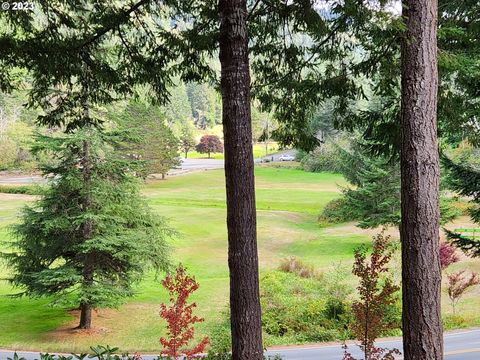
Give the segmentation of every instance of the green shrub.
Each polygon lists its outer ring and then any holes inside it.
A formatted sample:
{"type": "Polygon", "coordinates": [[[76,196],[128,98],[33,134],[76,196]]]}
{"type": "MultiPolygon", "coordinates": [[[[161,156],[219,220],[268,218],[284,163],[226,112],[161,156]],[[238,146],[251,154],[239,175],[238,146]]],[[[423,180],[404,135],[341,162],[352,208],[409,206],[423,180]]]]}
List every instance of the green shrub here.
{"type": "Polygon", "coordinates": [[[306,155],[302,154],[301,163],[305,171],[314,172],[340,172],[342,168],[342,162],[343,160],[339,151],[336,143],[332,142],[328,142],[323,144],[310,153],[306,155]]]}
{"type": "Polygon", "coordinates": [[[347,297],[342,299],[336,298],[334,306],[338,312],[331,316],[333,300],[323,276],[319,277],[301,277],[297,272],[283,271],[272,271],[261,277],[261,284],[262,325],[268,339],[273,343],[330,341],[343,339],[350,309],[347,297]]]}
{"type": "Polygon", "coordinates": [[[455,314],[448,314],[444,316],[443,317],[443,324],[444,330],[446,330],[457,329],[466,327],[466,322],[462,315],[455,314]]]}
{"type": "Polygon", "coordinates": [[[344,196],[339,198],[335,199],[328,202],[319,216],[318,220],[321,224],[324,223],[326,224],[331,223],[340,223],[358,220],[347,205],[347,200],[344,196]]]}
{"type": "Polygon", "coordinates": [[[452,198],[440,197],[440,203],[439,201],[440,211],[440,222],[442,225],[449,222],[453,220],[459,216],[462,215],[462,209],[456,206],[458,205],[458,199],[452,198]]]}
{"type": "MultiPolygon", "coordinates": [[[[346,197],[341,197],[328,202],[318,218],[319,224],[333,224],[361,220],[357,214],[355,214],[351,206],[346,202],[348,201],[346,197]]],[[[466,212],[465,208],[468,208],[468,204],[466,205],[455,198],[449,198],[441,196],[440,201],[440,206],[441,224],[448,223],[466,212]]]]}
{"type": "Polygon", "coordinates": [[[3,136],[0,139],[0,170],[11,168],[15,164],[17,157],[17,144],[12,140],[9,137],[3,136]]]}
{"type": "Polygon", "coordinates": [[[210,349],[209,354],[223,354],[227,353],[231,351],[231,341],[230,318],[229,309],[225,309],[222,313],[221,320],[212,330],[209,335],[210,345],[210,349]]]}

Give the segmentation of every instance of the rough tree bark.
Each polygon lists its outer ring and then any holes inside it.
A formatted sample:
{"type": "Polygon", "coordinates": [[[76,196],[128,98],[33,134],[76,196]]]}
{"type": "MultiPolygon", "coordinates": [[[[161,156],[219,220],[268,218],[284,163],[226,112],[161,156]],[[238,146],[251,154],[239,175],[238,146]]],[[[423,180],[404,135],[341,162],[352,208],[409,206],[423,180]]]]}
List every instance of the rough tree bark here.
{"type": "Polygon", "coordinates": [[[250,76],[249,69],[246,0],[219,0],[218,7],[220,22],[220,51],[224,141],[225,147],[225,167],[227,206],[228,248],[228,260],[230,272],[230,300],[232,343],[233,360],[262,360],[263,355],[258,270],[258,261],[256,231],[256,216],[254,178],[254,162],[253,158],[250,104],[250,76]]]}
{"type": "Polygon", "coordinates": [[[401,138],[402,206],[401,239],[402,243],[403,331],[404,358],[408,360],[439,360],[443,358],[443,343],[440,307],[441,271],[439,256],[439,206],[438,202],[439,180],[439,166],[437,136],[437,89],[438,85],[437,62],[437,0],[403,0],[403,14],[407,28],[402,45],[402,101],[401,138]]]}
{"type": "MultiPolygon", "coordinates": [[[[91,206],[91,199],[89,195],[89,191],[91,180],[91,159],[90,142],[84,139],[83,143],[81,164],[83,180],[85,190],[85,194],[82,205],[84,211],[88,210],[91,206]]],[[[81,302],[80,307],[81,312],[79,328],[84,329],[90,329],[92,321],[92,306],[87,302],[81,302]]],[[[93,266],[91,256],[91,254],[87,254],[84,260],[83,277],[83,286],[88,287],[92,285],[93,281],[93,266]]],[[[87,97],[85,93],[82,103],[83,110],[82,119],[85,126],[89,126],[89,109],[87,97]]],[[[93,229],[93,225],[91,221],[87,221],[83,224],[82,235],[86,241],[92,237],[93,229]]],[[[83,91],[86,93],[89,89],[84,85],[83,91]]]]}

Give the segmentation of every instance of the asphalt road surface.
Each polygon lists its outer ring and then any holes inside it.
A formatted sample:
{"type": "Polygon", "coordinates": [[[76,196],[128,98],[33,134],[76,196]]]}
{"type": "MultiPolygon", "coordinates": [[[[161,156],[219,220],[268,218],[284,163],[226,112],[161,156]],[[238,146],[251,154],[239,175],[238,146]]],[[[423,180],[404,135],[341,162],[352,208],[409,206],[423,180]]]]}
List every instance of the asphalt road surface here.
{"type": "MultiPolygon", "coordinates": [[[[169,175],[179,175],[195,171],[203,170],[222,169],[224,166],[224,160],[216,159],[182,159],[182,164],[177,168],[169,171],[169,175]]],[[[0,185],[17,185],[40,184],[45,183],[46,179],[38,175],[28,175],[16,174],[0,173],[0,185]]],[[[295,155],[295,150],[287,150],[254,160],[258,163],[266,160],[271,161],[279,161],[279,157],[284,154],[295,155]]]]}
{"type": "MultiPolygon", "coordinates": [[[[445,342],[445,360],[480,360],[480,329],[474,329],[445,334],[444,340],[445,342]]],[[[340,344],[337,345],[293,347],[288,347],[268,350],[268,355],[279,355],[286,360],[341,360],[343,356],[343,351],[340,344]]],[[[402,345],[400,340],[388,340],[377,343],[377,347],[396,348],[401,349],[402,345]]],[[[27,360],[35,360],[39,358],[39,353],[25,352],[17,352],[27,360]]],[[[0,350],[0,360],[5,360],[13,355],[12,351],[0,350]]],[[[354,357],[361,358],[357,346],[352,345],[348,348],[354,357]]],[[[143,360],[151,360],[157,357],[152,355],[143,356],[143,360]]],[[[400,355],[397,359],[403,359],[400,355]]]]}
{"type": "Polygon", "coordinates": [[[14,184],[15,185],[21,185],[37,183],[44,183],[46,180],[42,177],[37,175],[27,176],[4,175],[3,175],[1,176],[0,177],[0,185],[14,184]]]}

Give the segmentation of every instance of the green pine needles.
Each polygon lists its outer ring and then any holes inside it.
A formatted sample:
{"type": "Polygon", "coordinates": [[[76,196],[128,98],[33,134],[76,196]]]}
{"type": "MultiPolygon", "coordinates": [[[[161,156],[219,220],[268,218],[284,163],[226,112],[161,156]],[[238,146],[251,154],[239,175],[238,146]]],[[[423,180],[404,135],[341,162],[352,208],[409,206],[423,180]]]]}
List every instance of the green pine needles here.
{"type": "Polygon", "coordinates": [[[139,181],[135,175],[140,171],[141,164],[126,160],[114,150],[122,141],[122,134],[104,133],[89,126],[70,134],[64,134],[60,137],[38,136],[33,150],[52,153],[52,162],[42,168],[43,172],[49,179],[49,186],[44,189],[40,199],[23,210],[20,223],[12,228],[17,239],[12,243],[13,252],[5,255],[7,261],[13,270],[12,283],[25,290],[22,294],[30,296],[54,296],[55,302],[80,305],[81,313],[80,328],[91,328],[91,309],[99,307],[116,307],[126,298],[134,294],[132,285],[141,279],[148,267],[158,271],[168,268],[168,248],[166,239],[173,234],[163,219],[153,214],[139,192],[139,181]]]}
{"type": "MultiPolygon", "coordinates": [[[[448,171],[448,186],[459,194],[470,199],[471,206],[468,211],[471,218],[476,224],[480,224],[480,169],[466,159],[458,159],[464,162],[454,161],[445,155],[441,158],[443,167],[448,171]]],[[[469,236],[469,234],[463,234],[445,230],[447,234],[448,239],[467,254],[473,257],[480,257],[480,239],[476,236],[469,236]]]]}

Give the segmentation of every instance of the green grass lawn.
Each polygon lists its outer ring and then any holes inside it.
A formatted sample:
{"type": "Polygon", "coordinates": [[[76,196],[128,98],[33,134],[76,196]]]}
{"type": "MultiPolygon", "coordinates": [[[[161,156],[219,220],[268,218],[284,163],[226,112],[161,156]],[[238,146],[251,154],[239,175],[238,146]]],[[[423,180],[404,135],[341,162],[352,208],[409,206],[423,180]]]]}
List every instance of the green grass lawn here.
{"type": "MultiPolygon", "coordinates": [[[[266,149],[264,143],[258,143],[253,145],[253,154],[254,158],[260,158],[266,156],[266,149]]],[[[208,158],[208,155],[199,153],[196,151],[190,151],[187,156],[189,159],[208,158]]],[[[278,151],[279,147],[277,143],[273,142],[268,144],[268,156],[278,151]]],[[[224,159],[224,153],[212,153],[210,158],[215,159],[224,159]]]]}
{"type": "MultiPolygon", "coordinates": [[[[339,175],[326,173],[307,173],[297,169],[262,166],[256,168],[256,185],[258,216],[258,233],[260,268],[262,273],[277,267],[282,258],[294,255],[306,260],[321,270],[326,270],[334,263],[343,262],[350,265],[353,258],[353,249],[359,245],[368,242],[374,231],[359,230],[351,224],[320,228],[316,221],[317,215],[327,202],[339,195],[338,185],[345,185],[344,180],[339,175]]],[[[7,295],[17,292],[6,281],[0,281],[0,348],[12,348],[51,351],[75,351],[86,350],[90,345],[105,344],[119,347],[123,350],[137,350],[154,352],[159,350],[159,337],[164,334],[165,324],[158,316],[159,304],[166,301],[166,294],[151,273],[137,288],[137,295],[118,309],[102,309],[93,316],[95,329],[88,334],[77,332],[74,328],[77,324],[76,314],[68,309],[49,306],[49,299],[38,299],[12,298],[7,295]]],[[[169,220],[170,225],[179,231],[180,235],[171,241],[173,262],[182,262],[200,283],[200,288],[193,298],[198,304],[198,313],[206,319],[198,327],[199,335],[209,334],[221,319],[221,312],[227,307],[228,284],[226,218],[224,176],[222,170],[212,170],[175,177],[149,183],[145,186],[144,193],[154,210],[169,220]]],[[[4,249],[9,238],[8,225],[16,221],[16,215],[23,205],[34,198],[23,195],[0,194],[0,238],[4,249]]],[[[459,311],[467,311],[466,304],[475,308],[480,302],[470,294],[460,307],[459,311]]],[[[470,310],[472,323],[480,324],[479,315],[470,310]]],[[[0,271],[0,278],[5,277],[9,271],[3,267],[0,271]]]]}

